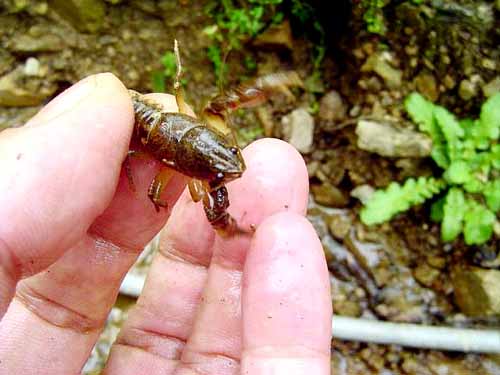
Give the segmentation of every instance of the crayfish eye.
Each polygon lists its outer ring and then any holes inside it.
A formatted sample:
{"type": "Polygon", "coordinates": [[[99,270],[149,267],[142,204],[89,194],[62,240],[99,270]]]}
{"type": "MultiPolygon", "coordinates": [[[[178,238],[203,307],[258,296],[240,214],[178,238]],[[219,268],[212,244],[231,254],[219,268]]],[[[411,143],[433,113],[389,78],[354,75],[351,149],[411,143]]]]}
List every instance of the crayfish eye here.
{"type": "Polygon", "coordinates": [[[238,148],[236,147],[231,147],[230,150],[232,154],[236,155],[238,152],[238,148]]]}
{"type": "Polygon", "coordinates": [[[220,172],[216,174],[216,176],[218,180],[222,180],[224,177],[224,173],[220,172]]]}

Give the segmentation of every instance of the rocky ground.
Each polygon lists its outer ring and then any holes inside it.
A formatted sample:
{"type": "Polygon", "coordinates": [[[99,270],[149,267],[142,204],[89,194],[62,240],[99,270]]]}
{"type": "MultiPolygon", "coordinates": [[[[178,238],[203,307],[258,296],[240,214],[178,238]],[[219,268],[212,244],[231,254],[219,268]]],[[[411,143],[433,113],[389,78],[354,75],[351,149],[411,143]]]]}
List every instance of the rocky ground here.
{"type": "MultiPolygon", "coordinates": [[[[497,236],[483,246],[467,247],[460,238],[452,243],[441,243],[439,227],[428,219],[428,206],[419,206],[383,225],[368,228],[359,221],[360,200],[376,188],[412,176],[431,175],[436,169],[428,157],[430,150],[429,139],[416,131],[404,114],[402,101],[409,92],[416,91],[460,116],[476,116],[483,99],[500,90],[500,1],[426,1],[389,1],[384,10],[387,31],[381,36],[367,32],[363,20],[363,9],[359,1],[337,3],[348,15],[340,19],[334,9],[321,9],[320,21],[324,23],[326,56],[319,70],[312,62],[316,45],[296,31],[296,23],[288,20],[245,44],[244,51],[228,56],[229,83],[251,73],[241,69],[241,53],[249,54],[257,63],[256,75],[288,67],[294,68],[305,81],[305,88],[292,91],[295,96],[279,95],[268,104],[255,110],[237,114],[234,121],[241,129],[239,137],[243,144],[258,136],[278,136],[290,142],[303,154],[308,166],[312,192],[309,216],[322,240],[331,273],[333,309],[336,314],[354,317],[367,317],[391,321],[454,326],[495,328],[500,324],[500,241],[497,236]]],[[[0,129],[21,125],[52,97],[83,77],[95,72],[112,71],[129,87],[146,93],[153,90],[151,74],[161,69],[161,56],[171,49],[173,37],[179,39],[186,76],[185,90],[190,101],[198,110],[216,90],[216,78],[205,50],[213,42],[201,31],[213,22],[204,9],[211,1],[99,1],[55,1],[0,0],[0,129]]],[[[419,350],[335,340],[332,344],[332,371],[337,374],[500,374],[500,357],[419,350]]],[[[132,301],[122,299],[112,311],[107,327],[84,371],[89,374],[97,373],[132,301]]]]}

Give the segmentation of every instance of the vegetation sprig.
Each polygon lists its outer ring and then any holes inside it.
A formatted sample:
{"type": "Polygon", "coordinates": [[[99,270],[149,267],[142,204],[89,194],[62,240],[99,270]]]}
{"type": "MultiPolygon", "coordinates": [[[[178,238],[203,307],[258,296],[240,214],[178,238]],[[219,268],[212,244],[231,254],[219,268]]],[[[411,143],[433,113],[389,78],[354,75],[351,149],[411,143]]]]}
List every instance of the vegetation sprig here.
{"type": "Polygon", "coordinates": [[[462,232],[467,245],[486,243],[500,225],[496,217],[500,211],[500,145],[498,141],[500,133],[500,93],[493,95],[482,106],[479,118],[457,120],[455,116],[446,109],[427,100],[418,93],[411,93],[405,101],[405,107],[412,120],[416,123],[421,131],[426,133],[434,140],[431,157],[444,172],[439,178],[429,177],[410,178],[403,185],[393,182],[384,190],[377,190],[361,210],[361,220],[368,225],[385,222],[398,213],[408,210],[411,206],[422,203],[426,200],[443,193],[431,206],[431,217],[434,221],[441,222],[441,234],[443,241],[454,241],[462,232]]]}

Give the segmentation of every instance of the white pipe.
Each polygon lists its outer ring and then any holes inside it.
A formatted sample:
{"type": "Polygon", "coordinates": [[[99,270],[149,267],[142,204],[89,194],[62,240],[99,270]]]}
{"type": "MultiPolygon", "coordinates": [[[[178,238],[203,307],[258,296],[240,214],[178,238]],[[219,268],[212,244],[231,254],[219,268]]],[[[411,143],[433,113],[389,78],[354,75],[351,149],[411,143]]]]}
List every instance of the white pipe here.
{"type": "Polygon", "coordinates": [[[368,342],[383,344],[399,345],[408,347],[434,349],[450,351],[489,353],[500,353],[500,330],[461,329],[448,327],[428,326],[413,324],[384,322],[375,320],[339,316],[335,315],[332,320],[333,337],[346,340],[368,342]]]}
{"type": "MultiPolygon", "coordinates": [[[[386,322],[371,319],[355,318],[334,315],[332,319],[332,330],[334,338],[353,341],[368,342],[418,348],[434,349],[448,351],[488,353],[500,353],[500,330],[461,329],[457,328],[386,322]]],[[[133,297],[139,297],[144,284],[145,277],[132,274],[127,274],[120,288],[120,293],[133,297]]]]}
{"type": "Polygon", "coordinates": [[[123,280],[119,290],[121,294],[137,298],[141,294],[145,281],[145,275],[137,275],[129,272],[123,280]]]}

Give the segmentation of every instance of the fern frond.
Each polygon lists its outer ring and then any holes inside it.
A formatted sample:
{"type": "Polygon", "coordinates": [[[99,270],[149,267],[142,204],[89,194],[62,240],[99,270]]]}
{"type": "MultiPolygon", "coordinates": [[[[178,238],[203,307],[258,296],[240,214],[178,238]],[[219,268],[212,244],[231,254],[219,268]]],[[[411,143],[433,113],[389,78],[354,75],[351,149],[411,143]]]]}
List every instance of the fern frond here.
{"type": "Polygon", "coordinates": [[[500,178],[487,182],[482,192],[484,196],[489,209],[495,213],[498,213],[500,210],[500,178]]]}
{"type": "Polygon", "coordinates": [[[422,203],[443,189],[446,184],[443,180],[431,178],[420,177],[416,180],[412,178],[407,179],[403,185],[393,182],[384,190],[377,190],[366,204],[361,211],[361,218],[362,222],[368,225],[376,224],[384,222],[390,219],[396,214],[407,210],[412,206],[422,203]]]}
{"type": "Polygon", "coordinates": [[[444,241],[452,241],[463,231],[463,222],[466,211],[464,192],[458,188],[451,188],[446,195],[443,208],[443,217],[441,225],[441,236],[444,241]]]}
{"type": "Polygon", "coordinates": [[[477,129],[477,133],[480,138],[485,138],[491,140],[498,140],[500,133],[500,93],[496,93],[496,94],[490,97],[482,106],[479,120],[476,125],[477,129]]]}

